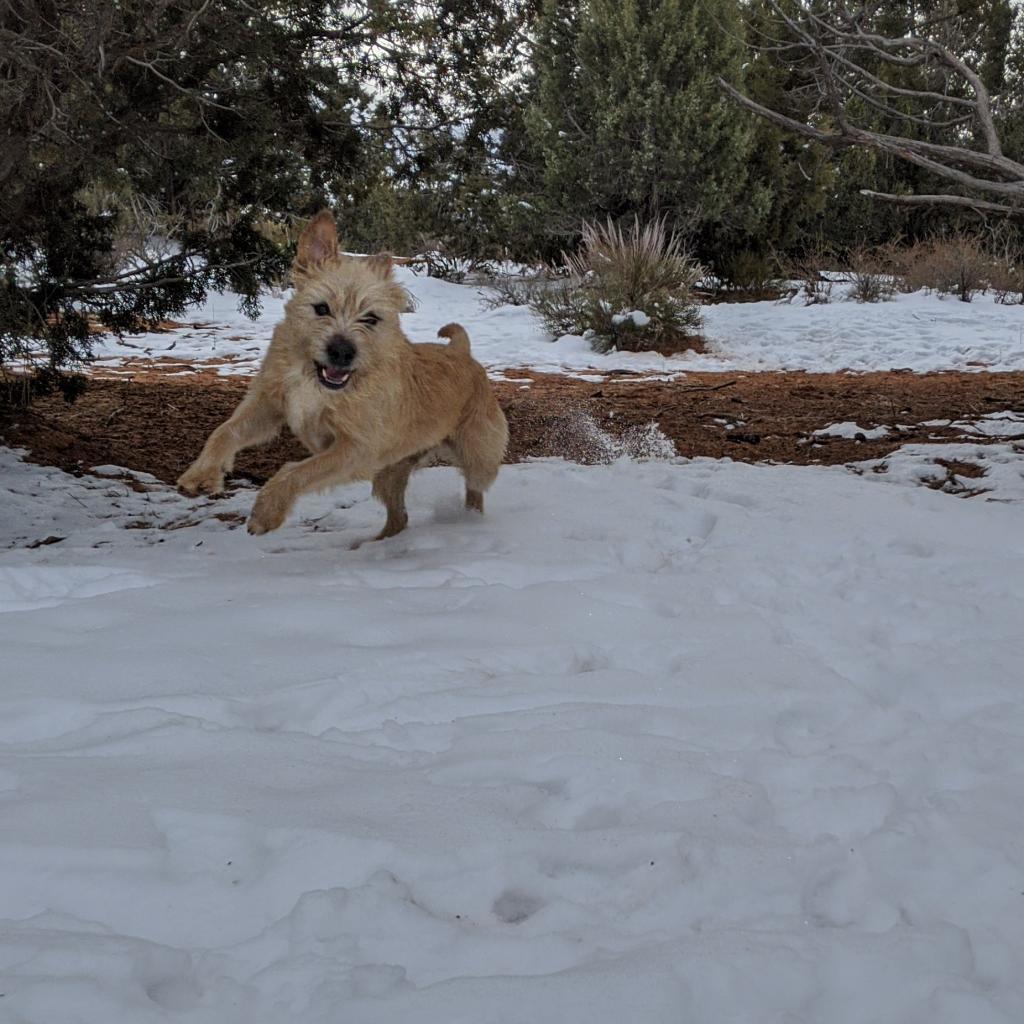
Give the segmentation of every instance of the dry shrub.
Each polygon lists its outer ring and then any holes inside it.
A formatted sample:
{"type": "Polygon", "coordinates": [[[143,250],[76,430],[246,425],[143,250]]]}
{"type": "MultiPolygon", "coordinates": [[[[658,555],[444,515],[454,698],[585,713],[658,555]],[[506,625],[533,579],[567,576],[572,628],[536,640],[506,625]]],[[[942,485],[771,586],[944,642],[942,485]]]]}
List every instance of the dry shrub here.
{"type": "Polygon", "coordinates": [[[605,224],[584,223],[580,250],[571,256],[562,254],[569,274],[564,281],[535,293],[529,305],[553,335],[574,334],[585,336],[600,353],[613,350],[670,352],[693,348],[700,341],[695,336],[701,325],[701,313],[693,289],[703,270],[689,254],[679,236],[667,228],[663,219],[642,224],[637,219],[625,230],[610,220],[605,224]]]}
{"type": "Polygon", "coordinates": [[[1024,304],[1024,260],[1019,259],[1010,263],[993,265],[990,283],[997,302],[1004,305],[1024,304]]]}
{"type": "Polygon", "coordinates": [[[280,248],[286,248],[295,245],[302,230],[307,222],[306,218],[301,218],[290,214],[280,215],[272,215],[268,214],[255,219],[254,226],[259,234],[280,248]]]}
{"type": "Polygon", "coordinates": [[[461,284],[465,282],[469,269],[467,261],[441,248],[426,248],[420,255],[420,265],[425,268],[428,277],[436,278],[450,283],[461,284]]]}
{"type": "Polygon", "coordinates": [[[446,240],[420,233],[417,238],[416,254],[413,268],[415,272],[425,271],[428,277],[436,278],[450,283],[463,284],[478,280],[488,283],[499,274],[492,261],[482,256],[458,250],[446,240]]]}
{"type": "Polygon", "coordinates": [[[1024,253],[1018,240],[1013,237],[1004,236],[997,238],[993,248],[993,256],[990,268],[989,282],[998,303],[1008,305],[1024,303],[1024,253]]]}
{"type": "Polygon", "coordinates": [[[496,309],[503,306],[527,306],[536,298],[537,286],[534,281],[510,275],[503,275],[488,283],[488,293],[482,299],[483,307],[488,310],[496,309]]]}
{"type": "Polygon", "coordinates": [[[897,268],[893,260],[893,251],[891,247],[878,247],[870,248],[859,245],[850,251],[847,258],[848,268],[848,279],[851,285],[849,297],[858,302],[868,302],[872,303],[890,299],[899,288],[900,280],[897,268]]]}
{"type": "Polygon", "coordinates": [[[543,294],[557,286],[550,275],[543,270],[527,273],[495,273],[490,275],[486,281],[487,293],[483,295],[482,304],[484,309],[491,310],[506,306],[524,307],[544,302],[543,294]]]}
{"type": "Polygon", "coordinates": [[[798,289],[789,291],[788,302],[800,294],[805,305],[827,304],[831,301],[834,279],[823,276],[822,269],[835,264],[835,256],[831,249],[820,243],[808,249],[802,256],[792,258],[784,264],[784,272],[787,279],[798,283],[798,289]]]}
{"type": "Polygon", "coordinates": [[[122,181],[111,185],[93,183],[80,190],[76,197],[92,215],[112,216],[114,226],[113,243],[108,264],[109,271],[113,274],[136,262],[142,263],[166,258],[179,250],[175,240],[188,226],[184,215],[171,215],[159,201],[142,195],[122,181]]]}
{"type": "Polygon", "coordinates": [[[941,295],[954,294],[963,302],[970,302],[975,294],[985,292],[990,286],[996,260],[979,237],[964,231],[957,231],[948,235],[929,238],[904,249],[900,252],[900,272],[908,291],[926,289],[941,295]]]}

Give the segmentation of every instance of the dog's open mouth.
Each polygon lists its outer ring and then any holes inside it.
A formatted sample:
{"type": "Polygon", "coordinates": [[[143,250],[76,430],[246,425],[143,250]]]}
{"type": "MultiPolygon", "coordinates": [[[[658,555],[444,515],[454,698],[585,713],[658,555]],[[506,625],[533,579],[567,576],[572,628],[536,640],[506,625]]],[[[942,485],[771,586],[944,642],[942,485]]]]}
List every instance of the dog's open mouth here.
{"type": "Polygon", "coordinates": [[[317,363],[316,366],[318,379],[322,385],[332,390],[342,390],[347,386],[353,374],[353,370],[343,370],[333,367],[328,367],[317,363]]]}

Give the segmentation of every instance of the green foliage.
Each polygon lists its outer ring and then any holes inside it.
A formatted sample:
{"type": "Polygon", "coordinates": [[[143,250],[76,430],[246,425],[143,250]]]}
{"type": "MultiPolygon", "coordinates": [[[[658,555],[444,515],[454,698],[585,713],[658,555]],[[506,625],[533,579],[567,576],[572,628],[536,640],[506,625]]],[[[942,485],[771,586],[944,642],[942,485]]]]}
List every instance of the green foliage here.
{"type": "Polygon", "coordinates": [[[243,0],[103,0],[86,6],[67,0],[3,0],[0,11],[6,42],[0,69],[0,119],[5,137],[0,160],[0,360],[40,358],[51,371],[89,358],[90,332],[97,325],[122,333],[179,313],[213,287],[231,287],[254,310],[260,286],[284,267],[286,258],[256,228],[257,217],[287,209],[357,163],[359,149],[351,113],[359,98],[341,70],[318,58],[323,38],[339,24],[329,3],[287,0],[273,7],[254,7],[243,0]],[[148,228],[174,233],[159,253],[148,249],[143,232],[130,255],[119,245],[129,221],[145,208],[148,228]]]}
{"type": "MultiPolygon", "coordinates": [[[[766,211],[755,232],[749,232],[742,242],[744,248],[765,254],[769,251],[792,252],[801,248],[834,198],[838,177],[832,155],[821,147],[786,132],[767,121],[736,109],[735,116],[749,123],[752,139],[746,167],[749,179],[760,187],[767,203],[766,211]]],[[[803,84],[799,75],[772,47],[789,41],[784,28],[779,26],[767,0],[748,0],[741,3],[747,51],[743,72],[743,88],[755,101],[797,119],[806,118],[809,114],[807,96],[798,88],[803,84]]]]}
{"type": "Polygon", "coordinates": [[[742,26],[735,3],[706,4],[700,0],[587,0],[581,3],[546,0],[536,32],[534,92],[525,122],[535,153],[537,190],[543,195],[542,208],[549,250],[575,235],[580,219],[611,216],[615,221],[666,216],[692,238],[701,254],[716,255],[735,239],[756,233],[769,208],[768,185],[751,179],[746,169],[754,134],[748,118],[740,117],[717,85],[718,75],[737,81],[743,54],[742,26]]]}
{"type": "Polygon", "coordinates": [[[773,255],[749,249],[739,249],[724,256],[719,261],[716,279],[722,291],[742,292],[752,297],[767,297],[779,291],[780,283],[777,263],[773,255]]]}
{"type": "Polygon", "coordinates": [[[270,226],[327,204],[378,211],[375,227],[398,242],[408,241],[409,225],[461,219],[464,237],[478,231],[489,213],[473,214],[464,203],[440,201],[439,178],[450,183],[449,195],[478,188],[507,73],[507,43],[518,25],[515,2],[439,0],[392,4],[361,0],[340,7],[329,0],[279,0],[272,5],[225,0],[0,0],[0,134],[0,364],[32,357],[53,369],[88,359],[90,329],[137,330],[147,322],[179,314],[213,287],[233,289],[252,312],[261,286],[282,276],[289,256],[270,226]]]}
{"type": "Polygon", "coordinates": [[[609,220],[604,224],[585,223],[582,230],[581,250],[565,258],[568,279],[558,285],[534,290],[529,304],[552,334],[577,334],[588,338],[597,351],[623,350],[672,352],[692,347],[702,321],[692,290],[703,270],[687,253],[679,236],[669,232],[663,219],[642,225],[636,218],[630,228],[622,229],[609,220]]]}
{"type": "Polygon", "coordinates": [[[1005,155],[1020,162],[1024,162],[1024,16],[1018,15],[1008,34],[1006,61],[1005,86],[1001,93],[997,111],[997,122],[1005,155]]]}
{"type": "MultiPolygon", "coordinates": [[[[767,0],[362,0],[338,6],[328,0],[94,0],[0,0],[0,365],[34,359],[55,380],[56,370],[86,360],[96,327],[125,332],[180,313],[212,288],[231,288],[251,312],[265,283],[281,281],[298,224],[326,203],[336,207],[349,248],[444,254],[458,270],[465,260],[551,258],[579,243],[581,221],[628,225],[664,220],[728,286],[752,292],[772,284],[774,255],[809,267],[824,247],[849,265],[857,250],[902,235],[913,241],[973,221],[972,213],[901,209],[860,195],[861,188],[894,193],[943,191],[942,182],[897,158],[861,149],[828,152],[742,111],[721,93],[720,76],[770,108],[828,127],[830,114],[814,87],[814,61],[788,48],[794,37],[767,0]]],[[[995,112],[1008,156],[1024,155],[1024,33],[1013,0],[873,0],[857,9],[864,29],[896,35],[926,30],[976,67],[998,98],[995,112]]],[[[689,300],[664,306],[664,329],[611,320],[624,311],[653,309],[652,290],[604,279],[613,311],[605,310],[578,269],[569,287],[528,286],[557,332],[592,329],[601,344],[634,345],[692,331],[689,300]]],[[[885,110],[855,95],[849,117],[865,128],[963,145],[967,128],[949,122],[949,103],[924,112],[908,97],[893,93],[885,110]]],[[[929,66],[876,61],[866,69],[900,88],[928,88],[947,95],[964,85],[929,66]]],[[[828,289],[808,271],[808,300],[823,301],[828,289]]],[[[822,0],[815,8],[826,18],[839,12],[839,0],[822,0]]],[[[1006,269],[1009,296],[1017,271],[1006,269]]],[[[1019,231],[1006,243],[1021,251],[1019,231]]]]}

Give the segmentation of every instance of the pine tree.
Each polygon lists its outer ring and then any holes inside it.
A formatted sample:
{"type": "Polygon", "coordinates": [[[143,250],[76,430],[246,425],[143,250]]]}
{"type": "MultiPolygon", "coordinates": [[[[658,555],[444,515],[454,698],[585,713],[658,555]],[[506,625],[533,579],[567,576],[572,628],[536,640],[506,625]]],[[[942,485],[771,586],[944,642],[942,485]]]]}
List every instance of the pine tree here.
{"type": "Polygon", "coordinates": [[[179,313],[213,287],[232,288],[252,310],[262,285],[280,274],[288,262],[286,221],[328,204],[346,207],[372,194],[402,208],[406,196],[437,196],[430,182],[451,181],[453,167],[466,179],[483,164],[480,142],[493,124],[508,40],[516,28],[514,0],[421,0],[397,3],[357,0],[340,6],[331,0],[94,0],[0,0],[0,365],[16,357],[42,353],[50,370],[87,358],[94,323],[123,333],[179,313]],[[169,237],[160,254],[122,247],[125,223],[142,211],[153,228],[169,237]]]}
{"type": "MultiPolygon", "coordinates": [[[[759,225],[758,235],[747,240],[746,247],[755,252],[792,255],[819,244],[821,217],[835,191],[838,177],[830,154],[822,148],[788,134],[766,120],[750,117],[753,143],[747,165],[748,177],[768,192],[769,202],[767,214],[759,225]]],[[[749,48],[743,75],[745,90],[757,102],[799,118],[807,116],[802,98],[792,92],[797,82],[792,69],[772,52],[765,52],[762,47],[779,42],[780,34],[766,0],[748,0],[742,5],[749,48]]]]}
{"type": "Polygon", "coordinates": [[[755,132],[748,119],[738,116],[717,85],[718,75],[734,80],[740,77],[744,43],[738,5],[728,0],[713,5],[697,0],[546,0],[537,30],[533,102],[527,116],[541,191],[546,197],[551,249],[557,249],[587,219],[667,216],[693,238],[703,258],[713,258],[756,231],[769,209],[770,185],[750,179],[747,169],[755,132]]]}

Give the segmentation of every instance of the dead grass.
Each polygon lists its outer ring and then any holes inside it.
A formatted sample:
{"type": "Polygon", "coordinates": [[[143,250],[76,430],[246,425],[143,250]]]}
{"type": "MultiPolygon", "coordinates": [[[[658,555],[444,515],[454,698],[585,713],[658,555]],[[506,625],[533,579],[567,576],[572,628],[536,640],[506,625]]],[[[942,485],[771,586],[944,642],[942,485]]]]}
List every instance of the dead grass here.
{"type": "Polygon", "coordinates": [[[824,244],[815,244],[802,255],[791,259],[784,263],[784,272],[787,280],[799,282],[799,290],[790,293],[788,297],[790,301],[798,295],[802,298],[804,305],[828,304],[831,300],[835,280],[824,275],[822,270],[835,264],[835,254],[824,244]]]}

